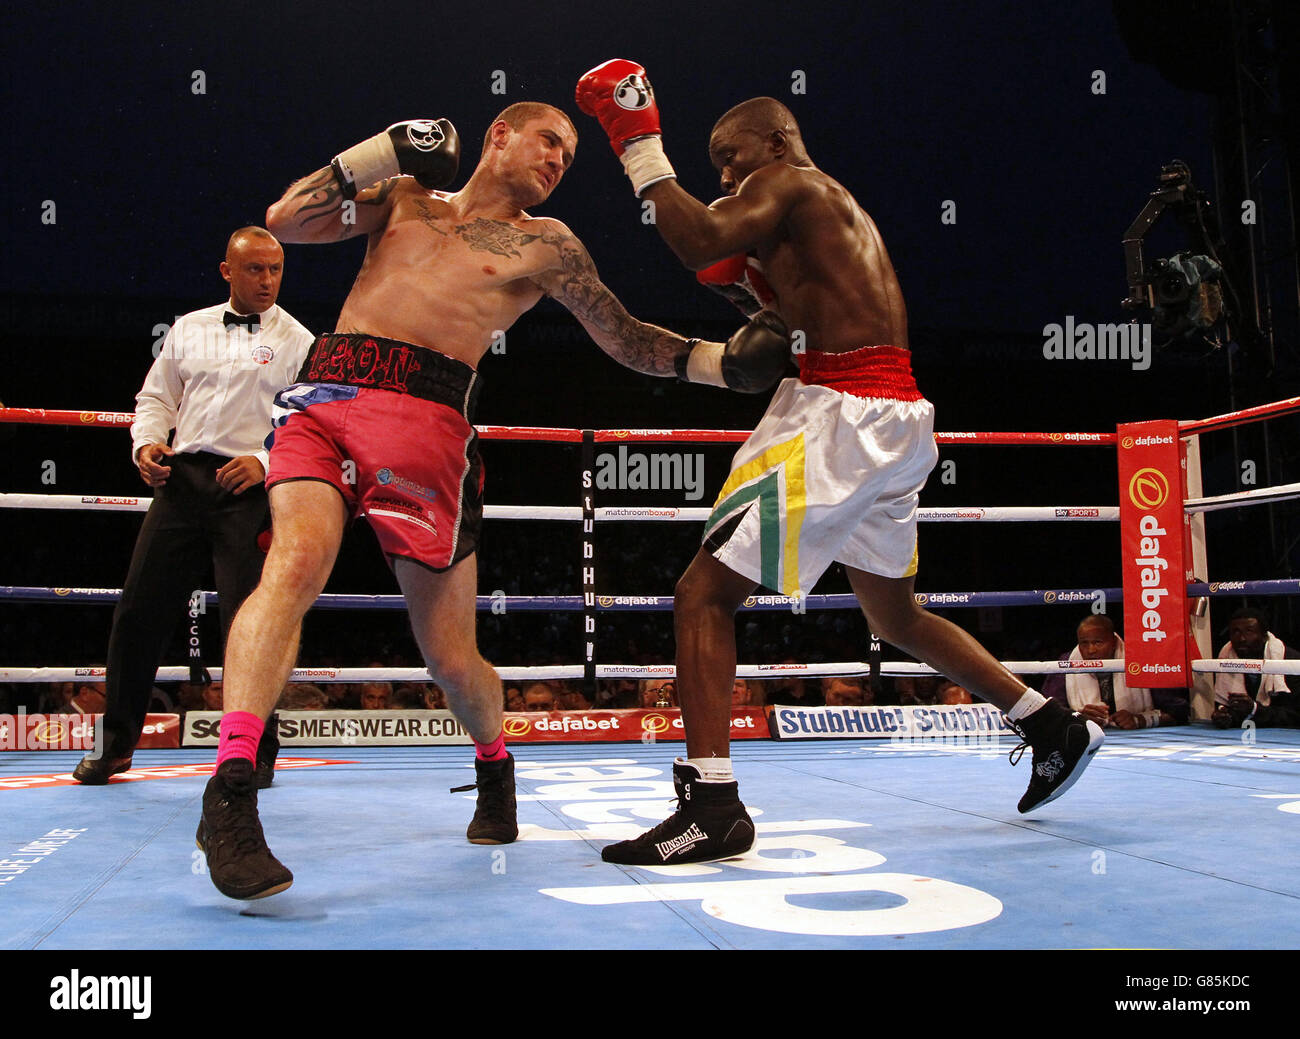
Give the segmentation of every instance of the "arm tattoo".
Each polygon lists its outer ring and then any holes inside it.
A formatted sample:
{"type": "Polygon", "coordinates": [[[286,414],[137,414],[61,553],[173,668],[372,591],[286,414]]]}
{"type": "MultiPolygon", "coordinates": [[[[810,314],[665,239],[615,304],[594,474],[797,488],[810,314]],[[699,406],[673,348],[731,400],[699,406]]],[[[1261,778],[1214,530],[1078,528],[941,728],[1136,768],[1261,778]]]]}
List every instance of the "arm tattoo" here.
{"type": "Polygon", "coordinates": [[[588,327],[597,343],[605,352],[625,366],[647,374],[669,376],[675,375],[675,358],[687,350],[687,342],[680,336],[633,318],[600,279],[589,254],[575,237],[555,232],[548,232],[542,236],[543,243],[555,248],[560,260],[560,271],[553,272],[546,287],[549,294],[565,306],[588,327]]]}
{"type": "Polygon", "coordinates": [[[293,194],[294,199],[305,198],[309,199],[299,205],[296,211],[299,226],[305,229],[313,220],[329,217],[338,211],[342,191],[331,169],[326,168],[304,181],[300,189],[293,194]]]}

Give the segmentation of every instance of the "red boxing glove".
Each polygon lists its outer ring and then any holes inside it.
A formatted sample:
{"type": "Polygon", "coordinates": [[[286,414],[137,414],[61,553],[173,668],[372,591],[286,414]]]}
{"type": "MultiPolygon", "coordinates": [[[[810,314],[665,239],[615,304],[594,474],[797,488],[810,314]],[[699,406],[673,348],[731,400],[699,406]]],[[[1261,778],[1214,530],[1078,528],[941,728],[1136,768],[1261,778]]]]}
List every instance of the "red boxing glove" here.
{"type": "Polygon", "coordinates": [[[737,254],[698,271],[696,276],[699,282],[719,293],[735,305],[748,317],[752,317],[775,302],[776,297],[765,277],[760,262],[754,257],[744,254],[737,254]]]}
{"type": "Polygon", "coordinates": [[[615,153],[621,157],[627,142],[642,137],[660,134],[659,114],[652,89],[645,75],[645,68],[626,59],[612,59],[590,70],[579,79],[575,95],[576,103],[581,111],[598,119],[608,135],[615,153]]]}
{"type": "Polygon", "coordinates": [[[663,152],[658,109],[643,67],[625,59],[611,59],[580,77],[575,94],[576,103],[583,112],[598,119],[605,130],[639,197],[645,189],[662,180],[675,179],[675,173],[663,152]]]}

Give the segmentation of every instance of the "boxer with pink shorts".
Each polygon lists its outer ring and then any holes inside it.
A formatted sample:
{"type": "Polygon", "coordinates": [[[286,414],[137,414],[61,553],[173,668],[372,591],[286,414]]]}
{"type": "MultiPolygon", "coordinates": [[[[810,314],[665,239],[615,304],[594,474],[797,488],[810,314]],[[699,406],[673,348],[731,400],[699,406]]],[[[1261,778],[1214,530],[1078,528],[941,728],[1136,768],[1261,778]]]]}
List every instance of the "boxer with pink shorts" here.
{"type": "Polygon", "coordinates": [[[389,560],[407,558],[437,572],[444,570],[477,549],[481,524],[483,471],[471,418],[481,384],[476,371],[467,364],[426,348],[377,336],[332,334],[320,337],[311,349],[295,383],[276,396],[276,422],[266,486],[293,480],[318,480],[336,487],[353,516],[366,516],[389,560]]]}

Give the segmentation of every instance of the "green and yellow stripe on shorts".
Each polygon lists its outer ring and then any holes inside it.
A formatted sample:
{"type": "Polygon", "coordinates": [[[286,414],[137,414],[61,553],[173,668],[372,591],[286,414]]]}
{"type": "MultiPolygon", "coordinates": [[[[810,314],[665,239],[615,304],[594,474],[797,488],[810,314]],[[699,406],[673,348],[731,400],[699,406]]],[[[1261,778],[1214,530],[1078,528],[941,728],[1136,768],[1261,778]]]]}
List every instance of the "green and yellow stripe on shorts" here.
{"type": "Polygon", "coordinates": [[[759,518],[761,583],[786,595],[799,595],[799,542],[806,507],[804,434],[800,433],[790,440],[774,445],[752,460],[738,467],[729,475],[706,523],[704,540],[729,520],[740,517],[748,508],[757,508],[759,518]]]}

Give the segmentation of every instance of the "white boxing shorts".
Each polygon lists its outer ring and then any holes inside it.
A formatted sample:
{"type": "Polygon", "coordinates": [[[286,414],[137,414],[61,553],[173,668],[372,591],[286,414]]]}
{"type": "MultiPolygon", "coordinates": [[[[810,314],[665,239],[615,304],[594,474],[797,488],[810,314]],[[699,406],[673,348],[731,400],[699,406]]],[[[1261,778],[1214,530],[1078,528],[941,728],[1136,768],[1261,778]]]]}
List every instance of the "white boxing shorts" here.
{"type": "Polygon", "coordinates": [[[735,455],[730,473],[706,523],[704,546],[726,567],[782,595],[806,596],[832,562],[891,578],[911,577],[917,570],[916,522],[919,492],[939,457],[933,434],[933,406],[920,395],[911,373],[909,350],[875,345],[839,355],[810,350],[800,358],[801,377],[783,380],[757,427],[735,455]]]}

